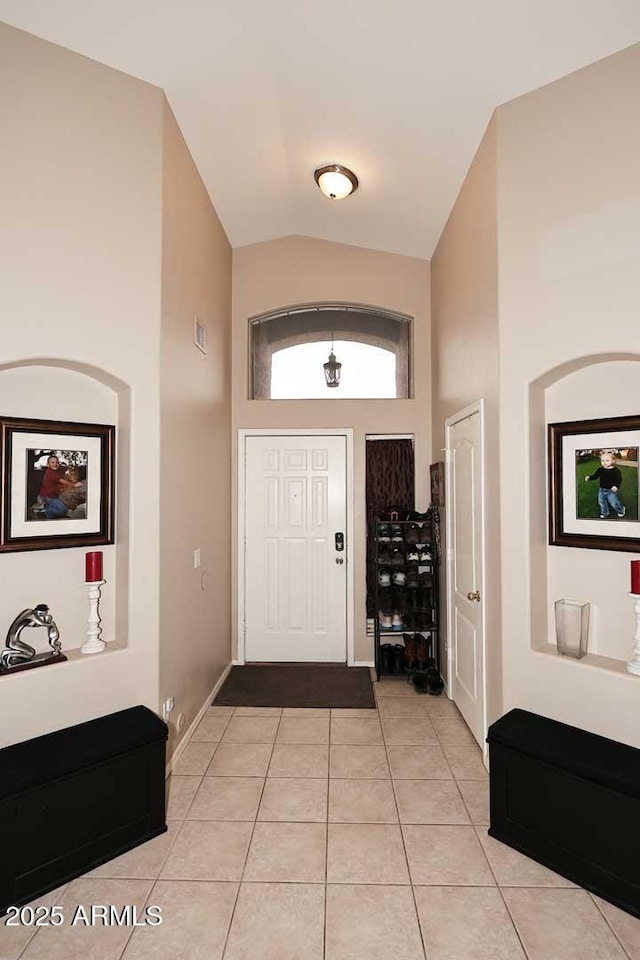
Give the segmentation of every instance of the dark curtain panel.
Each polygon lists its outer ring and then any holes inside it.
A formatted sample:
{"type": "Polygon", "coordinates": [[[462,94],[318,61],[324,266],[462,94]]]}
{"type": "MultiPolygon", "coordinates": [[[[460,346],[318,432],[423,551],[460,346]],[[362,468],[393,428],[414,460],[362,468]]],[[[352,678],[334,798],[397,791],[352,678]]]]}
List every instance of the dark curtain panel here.
{"type": "Polygon", "coordinates": [[[411,510],[415,509],[415,475],[413,441],[409,439],[389,439],[366,441],[366,502],[368,535],[367,540],[367,617],[377,616],[374,603],[376,575],[372,542],[373,524],[379,512],[388,506],[400,506],[411,510]]]}

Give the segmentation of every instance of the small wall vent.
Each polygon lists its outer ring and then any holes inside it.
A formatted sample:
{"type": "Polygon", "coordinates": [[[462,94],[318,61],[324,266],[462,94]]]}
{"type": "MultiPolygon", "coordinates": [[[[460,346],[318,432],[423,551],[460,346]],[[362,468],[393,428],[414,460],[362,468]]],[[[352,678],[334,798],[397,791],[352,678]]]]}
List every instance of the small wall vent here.
{"type": "Polygon", "coordinates": [[[207,330],[204,324],[199,320],[197,314],[194,317],[194,344],[203,354],[207,354],[207,330]]]}

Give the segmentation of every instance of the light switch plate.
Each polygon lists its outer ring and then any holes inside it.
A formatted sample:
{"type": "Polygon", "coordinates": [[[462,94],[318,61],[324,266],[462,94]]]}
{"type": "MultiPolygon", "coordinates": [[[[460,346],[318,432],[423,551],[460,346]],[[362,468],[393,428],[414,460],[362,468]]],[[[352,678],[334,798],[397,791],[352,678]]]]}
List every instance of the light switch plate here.
{"type": "Polygon", "coordinates": [[[203,354],[207,354],[207,330],[205,325],[199,320],[197,315],[194,315],[194,344],[203,354]]]}

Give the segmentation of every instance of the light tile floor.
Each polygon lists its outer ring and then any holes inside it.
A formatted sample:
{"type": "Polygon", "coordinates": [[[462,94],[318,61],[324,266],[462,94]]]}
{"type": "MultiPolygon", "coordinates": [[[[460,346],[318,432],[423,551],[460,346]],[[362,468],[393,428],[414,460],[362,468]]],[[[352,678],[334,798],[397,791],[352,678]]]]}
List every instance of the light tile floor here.
{"type": "Polygon", "coordinates": [[[41,902],[62,904],[69,918],[76,904],[155,905],[162,907],[164,922],[157,927],[6,927],[0,923],[0,960],[352,960],[640,960],[640,922],[487,836],[488,781],[479,750],[454,705],[445,698],[419,697],[408,683],[389,680],[375,684],[378,709],[373,711],[210,708],[180,760],[169,784],[168,833],[50,894],[41,902]]]}

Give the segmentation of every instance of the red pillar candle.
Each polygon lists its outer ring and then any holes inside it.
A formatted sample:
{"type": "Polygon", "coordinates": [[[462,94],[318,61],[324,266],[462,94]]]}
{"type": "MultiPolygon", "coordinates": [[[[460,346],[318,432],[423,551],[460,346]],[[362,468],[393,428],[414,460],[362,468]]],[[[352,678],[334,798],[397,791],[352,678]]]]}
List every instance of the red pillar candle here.
{"type": "Polygon", "coordinates": [[[631,563],[631,593],[640,595],[640,560],[633,560],[631,563]]]}
{"type": "Polygon", "coordinates": [[[103,553],[99,551],[95,552],[86,553],[86,582],[94,582],[103,580],[103,553]]]}

